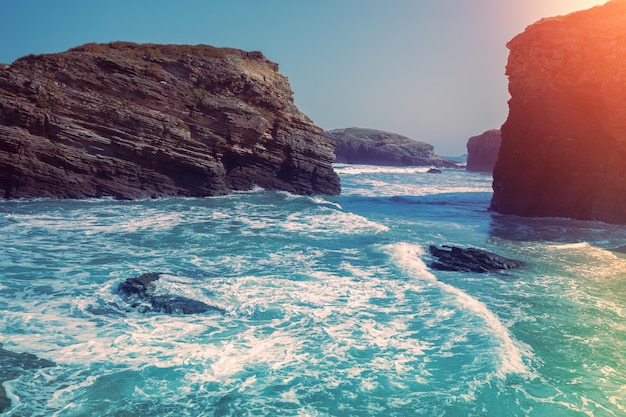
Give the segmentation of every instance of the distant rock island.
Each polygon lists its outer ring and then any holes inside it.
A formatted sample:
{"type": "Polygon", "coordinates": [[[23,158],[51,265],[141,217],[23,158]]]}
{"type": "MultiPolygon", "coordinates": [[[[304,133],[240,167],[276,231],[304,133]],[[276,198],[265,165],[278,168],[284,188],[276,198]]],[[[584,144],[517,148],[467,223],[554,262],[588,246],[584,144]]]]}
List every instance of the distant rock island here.
{"type": "Polygon", "coordinates": [[[507,43],[510,51],[506,72],[509,78],[509,116],[502,128],[502,142],[500,156],[494,171],[494,192],[490,208],[498,212],[526,216],[553,216],[596,220],[626,225],[626,0],[612,0],[601,6],[563,16],[540,20],[507,43]]]}
{"type": "Polygon", "coordinates": [[[336,163],[396,166],[422,166],[457,167],[455,163],[434,154],[434,147],[429,144],[411,139],[405,136],[383,131],[353,127],[349,128],[326,131],[326,136],[335,142],[336,163]]]}
{"type": "Polygon", "coordinates": [[[288,79],[278,72],[278,65],[266,59],[262,53],[207,46],[161,45],[116,42],[109,44],[87,44],[62,53],[22,57],[12,64],[0,66],[0,198],[82,198],[111,196],[122,199],[147,198],[167,196],[208,196],[225,194],[233,190],[248,190],[256,186],[271,190],[284,190],[299,194],[339,194],[339,179],[332,167],[334,159],[333,144],[318,127],[296,108],[288,79]]]}
{"type": "Polygon", "coordinates": [[[497,160],[501,142],[501,133],[499,129],[491,129],[469,139],[467,143],[467,149],[468,153],[466,170],[476,172],[493,172],[497,160]]]}

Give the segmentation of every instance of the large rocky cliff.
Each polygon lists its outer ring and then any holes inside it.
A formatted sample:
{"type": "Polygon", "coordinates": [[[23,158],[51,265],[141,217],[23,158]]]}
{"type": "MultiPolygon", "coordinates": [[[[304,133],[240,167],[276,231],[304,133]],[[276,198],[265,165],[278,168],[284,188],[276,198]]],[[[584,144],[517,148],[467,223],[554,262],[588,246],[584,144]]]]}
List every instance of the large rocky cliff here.
{"type": "Polygon", "coordinates": [[[497,161],[501,142],[501,134],[500,129],[491,129],[469,139],[467,143],[467,150],[468,154],[466,170],[476,172],[492,172],[497,161]]]}
{"type": "Polygon", "coordinates": [[[555,216],[598,220],[615,223],[626,223],[626,0],[613,0],[602,6],[560,17],[544,19],[532,25],[508,43],[510,53],[506,71],[509,78],[510,103],[508,119],[502,127],[502,141],[499,159],[494,170],[494,193],[490,208],[498,212],[528,216],[555,216]]]}
{"type": "Polygon", "coordinates": [[[434,154],[434,147],[427,143],[411,139],[402,135],[378,130],[359,128],[352,128],[338,129],[326,132],[327,137],[335,141],[336,162],[342,163],[396,166],[422,166],[457,167],[454,163],[434,154]]]}
{"type": "Polygon", "coordinates": [[[303,194],[336,194],[340,192],[339,180],[332,168],[333,144],[294,104],[288,80],[278,72],[278,66],[259,53],[207,46],[145,45],[118,42],[110,44],[88,44],[63,53],[25,57],[0,68],[0,198],[27,198],[34,197],[77,198],[111,196],[118,198],[140,198],[166,196],[208,196],[259,187],[303,194]]]}

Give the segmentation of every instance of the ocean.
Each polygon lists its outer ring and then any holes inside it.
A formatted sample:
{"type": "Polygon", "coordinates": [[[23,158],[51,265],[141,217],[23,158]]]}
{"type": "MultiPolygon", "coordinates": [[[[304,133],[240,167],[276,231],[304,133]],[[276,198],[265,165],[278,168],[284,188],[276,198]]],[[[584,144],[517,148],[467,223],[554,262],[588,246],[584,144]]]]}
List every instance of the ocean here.
{"type": "Polygon", "coordinates": [[[522,218],[489,212],[492,177],[449,168],[435,175],[423,167],[399,168],[336,164],[342,183],[342,195],[309,197],[259,190],[210,198],[170,198],[137,201],[93,200],[25,200],[0,202],[0,230],[4,246],[0,258],[0,341],[7,352],[26,352],[55,363],[49,367],[26,369],[5,382],[0,358],[0,377],[11,404],[1,416],[119,416],[443,416],[626,416],[626,256],[609,250],[626,244],[626,226],[557,218],[522,218]],[[162,273],[158,291],[198,300],[224,311],[191,315],[172,315],[139,311],[124,303],[115,289],[123,280],[152,272],[162,273]],[[484,274],[433,270],[428,245],[472,246],[525,262],[526,266],[500,273],[484,274]]]}

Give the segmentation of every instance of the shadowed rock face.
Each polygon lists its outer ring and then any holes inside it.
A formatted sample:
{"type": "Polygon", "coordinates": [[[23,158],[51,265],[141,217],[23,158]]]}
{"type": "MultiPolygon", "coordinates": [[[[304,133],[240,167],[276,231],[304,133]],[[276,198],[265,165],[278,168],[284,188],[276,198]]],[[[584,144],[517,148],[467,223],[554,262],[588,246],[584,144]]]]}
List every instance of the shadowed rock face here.
{"type": "Polygon", "coordinates": [[[499,129],[492,129],[481,134],[470,138],[467,143],[468,156],[466,169],[469,171],[478,172],[493,172],[497,160],[501,142],[501,133],[499,129]]]}
{"type": "Polygon", "coordinates": [[[528,216],[551,216],[598,220],[626,224],[626,0],[613,0],[602,6],[560,17],[544,19],[530,26],[508,44],[510,52],[507,68],[511,98],[508,119],[502,127],[502,142],[499,158],[494,171],[494,193],[490,208],[501,213],[528,216]]]}
{"type": "Polygon", "coordinates": [[[260,187],[302,194],[338,194],[340,189],[338,177],[331,167],[334,160],[333,143],[326,139],[323,132],[295,107],[288,80],[278,72],[278,66],[259,53],[207,46],[143,45],[119,42],[105,45],[89,44],[57,54],[24,57],[7,66],[0,66],[0,198],[25,198],[36,197],[77,198],[111,196],[125,199],[168,196],[207,196],[260,187]]]}
{"type": "Polygon", "coordinates": [[[434,154],[432,145],[411,139],[402,135],[370,129],[356,128],[346,128],[326,132],[326,136],[335,142],[336,163],[361,164],[392,166],[423,166],[456,167],[456,164],[434,154]]]}

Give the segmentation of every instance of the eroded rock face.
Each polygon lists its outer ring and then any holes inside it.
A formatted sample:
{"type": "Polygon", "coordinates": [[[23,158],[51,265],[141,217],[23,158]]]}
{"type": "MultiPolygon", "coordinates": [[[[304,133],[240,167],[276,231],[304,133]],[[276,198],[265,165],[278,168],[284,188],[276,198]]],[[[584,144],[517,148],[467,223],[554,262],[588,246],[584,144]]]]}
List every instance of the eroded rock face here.
{"type": "Polygon", "coordinates": [[[371,129],[357,128],[348,128],[327,131],[326,135],[335,142],[336,163],[361,164],[391,166],[422,166],[457,167],[454,163],[434,154],[434,147],[427,143],[414,140],[404,136],[393,133],[371,129]]]}
{"type": "Polygon", "coordinates": [[[493,170],[497,161],[501,142],[501,133],[499,129],[491,129],[469,139],[467,145],[468,156],[466,169],[469,171],[478,172],[493,172],[493,170]]]}
{"type": "Polygon", "coordinates": [[[326,139],[323,132],[295,107],[288,80],[278,72],[278,66],[259,53],[207,46],[143,45],[119,42],[105,45],[89,44],[57,54],[24,57],[7,66],[0,67],[0,198],[25,198],[36,197],[77,198],[110,196],[128,199],[167,196],[207,196],[260,187],[302,194],[339,194],[339,180],[332,168],[334,158],[332,142],[326,139]]]}
{"type": "Polygon", "coordinates": [[[613,0],[602,6],[560,17],[544,19],[530,26],[508,44],[510,52],[507,68],[511,98],[508,119],[502,127],[502,141],[499,159],[494,170],[494,193],[490,208],[502,213],[526,216],[552,216],[599,220],[614,223],[626,223],[626,0],[613,0]]]}

